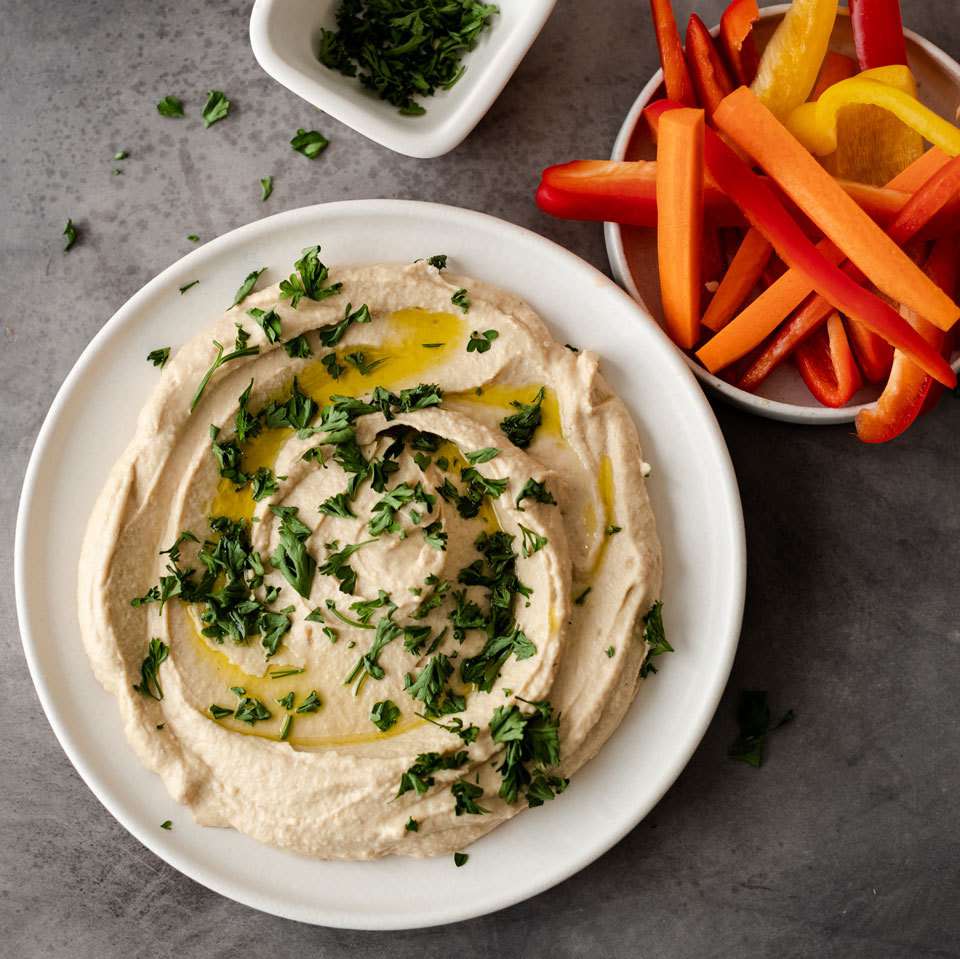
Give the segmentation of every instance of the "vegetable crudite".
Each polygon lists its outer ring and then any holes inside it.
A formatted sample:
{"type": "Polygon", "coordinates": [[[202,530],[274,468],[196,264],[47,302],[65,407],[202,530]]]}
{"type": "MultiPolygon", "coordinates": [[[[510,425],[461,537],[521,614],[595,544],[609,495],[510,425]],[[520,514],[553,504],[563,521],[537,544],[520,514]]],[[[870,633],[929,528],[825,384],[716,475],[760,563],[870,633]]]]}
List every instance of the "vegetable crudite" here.
{"type": "Polygon", "coordinates": [[[792,365],[818,404],[838,410],[855,403],[864,384],[873,384],[882,397],[857,417],[857,435],[871,443],[893,440],[934,403],[923,398],[957,386],[950,360],[959,313],[953,257],[960,220],[960,128],[922,103],[909,62],[898,0],[858,0],[850,9],[856,59],[830,47],[839,4],[834,0],[793,0],[761,50],[753,35],[761,14],[755,0],[733,0],[724,11],[716,39],[695,13],[690,17],[683,46],[669,0],[650,0],[663,74],[663,97],[645,105],[643,117],[657,146],[657,160],[577,160],[545,168],[535,197],[541,209],[554,216],[656,229],[660,294],[665,330],[692,362],[722,380],[721,388],[732,397],[758,391],[784,365],[792,365]],[[705,124],[701,134],[693,135],[694,116],[705,124]]]}
{"type": "Polygon", "coordinates": [[[661,552],[643,479],[647,471],[632,420],[603,378],[597,355],[564,347],[520,298],[456,271],[441,253],[406,264],[329,267],[318,243],[287,264],[249,267],[229,308],[186,343],[159,347],[148,356],[156,382],[135,436],[111,473],[89,521],[79,572],[80,629],[97,677],[118,700],[125,731],[142,760],[200,823],[234,828],[262,842],[320,858],[365,859],[391,854],[448,856],[463,864],[469,843],[523,810],[561,801],[570,781],[615,730],[638,691],[671,663],[661,596],[661,552]]]}

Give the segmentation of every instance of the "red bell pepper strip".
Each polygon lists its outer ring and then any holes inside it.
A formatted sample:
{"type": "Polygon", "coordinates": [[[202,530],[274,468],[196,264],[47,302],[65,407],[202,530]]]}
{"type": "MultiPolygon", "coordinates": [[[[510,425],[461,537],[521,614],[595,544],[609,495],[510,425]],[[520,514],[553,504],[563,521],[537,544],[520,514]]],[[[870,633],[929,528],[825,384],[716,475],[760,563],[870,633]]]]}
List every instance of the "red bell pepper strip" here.
{"type": "Polygon", "coordinates": [[[703,22],[695,13],[689,19],[686,36],[686,58],[690,74],[699,100],[709,120],[719,104],[734,88],[734,84],[708,30],[703,22]]]}
{"type": "Polygon", "coordinates": [[[756,0],[732,0],[723,13],[720,24],[720,39],[728,61],[738,84],[749,85],[755,80],[759,58],[752,30],[760,15],[756,0]]]}
{"type": "Polygon", "coordinates": [[[845,55],[829,50],[825,57],[816,82],[810,96],[810,100],[817,100],[823,92],[836,83],[854,76],[858,73],[858,65],[853,59],[845,55]]]}
{"type": "Polygon", "coordinates": [[[849,0],[850,15],[858,61],[862,70],[898,64],[907,65],[906,47],[899,0],[849,0]]]}
{"type": "Polygon", "coordinates": [[[650,0],[651,13],[657,41],[667,96],[669,99],[686,106],[695,106],[697,101],[685,58],[670,0],[650,0]]]}
{"type": "Polygon", "coordinates": [[[796,349],[794,357],[797,370],[815,398],[824,406],[838,408],[845,406],[862,385],[862,377],[850,347],[843,321],[835,310],[829,317],[825,326],[803,342],[796,349]]]}
{"type": "MultiPolygon", "coordinates": [[[[823,323],[833,310],[830,304],[823,296],[814,296],[779,329],[736,384],[741,388],[752,392],[800,343],[823,323]]],[[[929,167],[935,171],[926,183],[911,196],[889,229],[889,236],[902,246],[909,242],[941,208],[947,197],[960,194],[960,158],[955,158],[929,167]]],[[[871,382],[880,382],[890,369],[886,352],[861,336],[862,342],[854,341],[863,370],[871,382]]],[[[862,280],[863,276],[851,263],[844,269],[854,280],[862,280]]],[[[772,286],[762,295],[770,298],[773,290],[772,286]]],[[[789,273],[779,282],[790,283],[789,273]]]]}
{"type": "MultiPolygon", "coordinates": [[[[550,166],[543,171],[536,195],[536,203],[544,212],[560,218],[612,222],[644,227],[655,227],[657,223],[656,189],[657,167],[655,161],[626,161],[583,160],[550,166]]],[[[704,216],[715,226],[744,226],[745,222],[738,208],[707,178],[704,183],[704,216]]]]}
{"type": "MultiPolygon", "coordinates": [[[[956,384],[956,374],[939,353],[884,301],[858,284],[822,255],[786,211],[769,185],[759,177],[708,127],[705,132],[704,151],[705,167],[718,185],[741,209],[750,222],[766,237],[784,262],[809,277],[816,287],[839,311],[856,319],[904,352],[928,373],[951,388],[956,384]]],[[[730,329],[729,325],[696,353],[709,369],[721,368],[726,362],[716,362],[716,348],[710,348],[730,329]]]]}
{"type": "MultiPolygon", "coordinates": [[[[920,414],[932,406],[940,390],[939,385],[897,350],[886,387],[875,405],[858,413],[856,421],[857,436],[863,441],[873,443],[887,442],[904,432],[920,414]]],[[[928,275],[951,296],[956,290],[958,262],[960,258],[960,241],[955,237],[941,239],[935,244],[924,268],[928,275]]],[[[922,319],[912,315],[911,320],[932,345],[943,350],[950,337],[922,319]]]]}
{"type": "Polygon", "coordinates": [[[871,383],[881,383],[885,381],[890,371],[893,360],[894,351],[890,344],[866,328],[862,324],[850,321],[847,326],[849,338],[861,370],[866,380],[871,383]]]}
{"type": "Polygon", "coordinates": [[[714,332],[723,328],[738,311],[760,279],[772,255],[772,248],[767,240],[755,228],[751,228],[744,237],[718,287],[703,317],[702,324],[714,332]]]}

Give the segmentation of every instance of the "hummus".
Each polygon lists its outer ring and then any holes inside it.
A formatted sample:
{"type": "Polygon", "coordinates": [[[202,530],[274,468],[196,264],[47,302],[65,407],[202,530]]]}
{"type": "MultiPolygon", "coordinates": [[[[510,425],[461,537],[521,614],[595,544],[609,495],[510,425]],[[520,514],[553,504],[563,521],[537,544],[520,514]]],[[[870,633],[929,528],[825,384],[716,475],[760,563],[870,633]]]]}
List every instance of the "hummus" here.
{"type": "Polygon", "coordinates": [[[619,725],[655,653],[668,648],[659,630],[660,553],[636,428],[600,373],[596,355],[557,343],[534,311],[512,294],[425,262],[337,268],[327,281],[316,251],[289,282],[252,293],[173,354],[140,417],[134,438],[112,471],[89,522],[78,576],[82,638],[99,681],[117,698],[127,737],[140,758],[201,824],[232,827],[265,843],[322,858],[366,859],[393,853],[425,856],[457,851],[522,810],[554,799],[619,725]]]}

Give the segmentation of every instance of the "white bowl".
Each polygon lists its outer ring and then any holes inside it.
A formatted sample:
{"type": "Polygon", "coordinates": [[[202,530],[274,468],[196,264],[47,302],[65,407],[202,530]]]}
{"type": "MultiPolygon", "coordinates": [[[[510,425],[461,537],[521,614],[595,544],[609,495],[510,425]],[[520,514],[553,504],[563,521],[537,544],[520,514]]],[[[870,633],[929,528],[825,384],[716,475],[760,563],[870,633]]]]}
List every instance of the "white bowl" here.
{"type": "Polygon", "coordinates": [[[322,65],[315,56],[321,28],[334,28],[338,0],[256,0],[251,14],[250,37],[253,52],[259,64],[273,78],[310,103],[369,138],[401,154],[419,158],[432,158],[449,152],[469,134],[497,98],[541,30],[557,0],[528,0],[500,3],[500,11],[480,37],[476,48],[464,56],[465,74],[450,90],[422,99],[427,112],[421,116],[404,116],[394,107],[364,88],[356,78],[347,77],[322,65]]]}
{"type": "Polygon", "coordinates": [[[27,661],[46,715],[78,773],[121,824],[165,861],[207,887],[255,908],[305,922],[348,928],[395,929],[433,925],[476,917],[542,892],[592,861],[632,829],[674,782],[702,738],[726,684],[740,632],[746,569],[743,523],[737,484],[721,432],[702,391],[663,332],[620,288],[590,265],[543,237],[485,214],[432,204],[393,200],[356,200],[292,210],[251,223],[192,251],[145,286],[106,323],[80,357],[56,396],[37,438],[24,481],[18,516],[14,563],[18,616],[27,661]],[[664,553],[664,618],[675,652],[661,658],[616,732],[556,801],[523,813],[469,847],[469,864],[457,870],[450,857],[423,859],[392,857],[370,862],[323,862],[260,844],[232,830],[202,827],[167,795],[157,777],[141,766],[124,736],[115,700],[98,685],[79,644],[74,588],[80,543],[88,514],[110,468],[133,432],[138,411],[161,375],[143,359],[153,347],[180,344],[194,334],[199,318],[220,316],[242,277],[254,266],[270,265],[264,284],[284,276],[303,247],[322,241],[325,261],[333,265],[379,260],[402,262],[443,251],[457,271],[496,283],[522,296],[548,323],[557,339],[599,352],[606,378],[627,403],[637,422],[651,475],[647,481],[664,553]],[[202,282],[182,298],[177,288],[197,278],[202,282]]]}
{"type": "MultiPolygon", "coordinates": [[[[879,396],[879,387],[868,385],[856,395],[850,405],[837,409],[820,406],[791,364],[783,364],[762,385],[756,394],[744,391],[710,373],[692,358],[683,354],[700,382],[737,407],[769,418],[801,424],[823,425],[853,422],[858,411],[879,396]]],[[[662,324],[655,231],[607,222],[604,226],[605,242],[612,273],[618,282],[662,324]]],[[[952,119],[960,96],[960,64],[924,38],[906,30],[908,58],[917,80],[921,99],[939,113],[952,119]]],[[[613,160],[655,158],[655,152],[646,123],[642,121],[643,110],[662,95],[662,71],[658,70],[642,90],[625,119],[613,147],[613,160]]],[[[851,25],[845,9],[840,12],[829,48],[841,53],[854,55],[851,25]]],[[[756,32],[761,49],[790,5],[782,4],[762,9],[756,32]]],[[[710,33],[719,33],[716,26],[710,33]]]]}

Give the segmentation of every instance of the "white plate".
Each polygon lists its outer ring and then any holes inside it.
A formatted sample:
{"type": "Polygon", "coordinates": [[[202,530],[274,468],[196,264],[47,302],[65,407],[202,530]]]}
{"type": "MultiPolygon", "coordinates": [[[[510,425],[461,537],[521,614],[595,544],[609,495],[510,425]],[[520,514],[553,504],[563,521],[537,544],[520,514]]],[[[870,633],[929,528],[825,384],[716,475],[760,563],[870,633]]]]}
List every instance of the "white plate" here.
{"type": "MultiPolygon", "coordinates": [[[[856,395],[850,405],[837,409],[821,406],[811,394],[792,365],[782,365],[754,394],[740,389],[712,374],[691,358],[684,357],[700,381],[734,405],[765,417],[801,424],[824,425],[853,422],[857,413],[879,395],[879,387],[868,385],[856,395]]],[[[661,316],[656,263],[655,231],[604,223],[604,234],[608,257],[613,275],[630,294],[656,317],[661,316]]],[[[920,98],[935,111],[951,119],[960,93],[960,64],[927,40],[905,29],[909,62],[917,79],[920,98]]],[[[661,97],[662,70],[658,70],[642,90],[624,120],[614,145],[611,158],[615,160],[652,158],[656,155],[641,119],[643,111],[650,102],[661,97]]],[[[832,50],[855,57],[849,16],[844,8],[836,22],[830,44],[832,50]]],[[[790,4],[781,4],[761,9],[761,20],[756,29],[759,48],[763,47],[790,4]]],[[[719,28],[715,27],[710,32],[716,37],[719,28]]]]}
{"type": "Polygon", "coordinates": [[[17,525],[15,577],[21,635],[33,679],[52,727],[79,773],[112,814],[151,850],[195,881],[252,907],[305,922],[348,928],[395,929],[441,924],[485,914],[543,891],[590,863],[634,827],[672,784],[701,740],[727,680],[739,634],[744,597],[745,553],[742,517],[735,476],[716,419],[691,373],[660,329],[625,293],[591,266],[543,237],[483,214],[434,204],[389,200],[363,200],[320,205],[282,213],[240,228],[192,252],[144,287],[98,333],[64,382],[41,429],[25,478],[17,525]],[[114,701],[95,682],[79,640],[73,587],[82,532],[100,486],[133,432],[137,413],[159,375],[143,358],[152,348],[184,342],[206,318],[220,314],[249,270],[269,264],[268,283],[289,272],[302,247],[319,242],[328,264],[407,260],[444,251],[456,270],[518,292],[547,320],[559,340],[597,350],[605,359],[606,375],[634,413],[652,472],[649,484],[665,554],[664,597],[668,634],[677,651],[659,661],[660,672],[647,681],[620,729],[555,802],[523,813],[472,846],[468,865],[456,870],[449,856],[433,860],[393,858],[364,863],[314,861],[264,846],[231,830],[200,827],[167,796],[157,777],[142,768],[124,739],[114,701]],[[196,278],[202,282],[181,297],[178,287],[196,278]],[[175,824],[170,832],[158,828],[167,818],[175,824]]]}
{"type": "Polygon", "coordinates": [[[257,62],[274,79],[304,99],[369,138],[397,152],[420,159],[441,156],[454,148],[469,134],[497,98],[542,29],[557,0],[527,0],[500,4],[500,11],[479,38],[477,47],[464,56],[465,74],[453,88],[422,100],[427,112],[419,117],[401,116],[395,108],[365,89],[356,78],[349,78],[322,65],[315,56],[321,28],[334,29],[338,0],[256,0],[251,16],[250,39],[257,62]]]}

